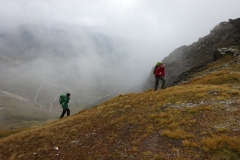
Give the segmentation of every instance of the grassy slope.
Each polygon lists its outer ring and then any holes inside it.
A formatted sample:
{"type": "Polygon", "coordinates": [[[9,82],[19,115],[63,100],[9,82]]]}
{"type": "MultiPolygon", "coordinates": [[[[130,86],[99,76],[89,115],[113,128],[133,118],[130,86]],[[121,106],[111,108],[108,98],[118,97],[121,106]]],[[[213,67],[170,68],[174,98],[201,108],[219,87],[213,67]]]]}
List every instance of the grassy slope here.
{"type": "Polygon", "coordinates": [[[157,159],[227,159],[240,159],[240,110],[239,106],[240,102],[240,76],[239,72],[240,64],[240,60],[227,56],[226,57],[208,66],[206,70],[195,75],[194,78],[183,84],[154,92],[150,90],[142,93],[121,95],[90,109],[82,111],[72,116],[43,125],[25,130],[0,140],[0,160],[19,159],[157,159]]]}

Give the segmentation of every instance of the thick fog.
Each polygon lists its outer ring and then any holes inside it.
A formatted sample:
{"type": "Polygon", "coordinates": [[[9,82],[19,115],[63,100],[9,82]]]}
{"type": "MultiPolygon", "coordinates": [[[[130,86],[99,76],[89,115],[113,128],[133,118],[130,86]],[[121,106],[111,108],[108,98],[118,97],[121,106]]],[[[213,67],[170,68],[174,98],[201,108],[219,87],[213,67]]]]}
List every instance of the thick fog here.
{"type": "MultiPolygon", "coordinates": [[[[189,45],[206,35],[219,23],[231,19],[239,18],[240,14],[239,8],[240,4],[240,0],[213,0],[209,1],[205,0],[184,0],[180,1],[174,0],[163,1],[155,0],[73,0],[66,1],[52,0],[0,0],[0,50],[1,54],[11,54],[12,58],[19,59],[36,69],[39,74],[50,76],[54,79],[62,78],[61,82],[69,82],[71,86],[80,87],[86,87],[90,89],[105,87],[105,90],[112,90],[111,86],[122,88],[129,88],[142,82],[146,79],[153,65],[158,61],[160,61],[175,49],[183,45],[189,45]]],[[[14,68],[10,72],[17,72],[18,68],[14,68]]]]}

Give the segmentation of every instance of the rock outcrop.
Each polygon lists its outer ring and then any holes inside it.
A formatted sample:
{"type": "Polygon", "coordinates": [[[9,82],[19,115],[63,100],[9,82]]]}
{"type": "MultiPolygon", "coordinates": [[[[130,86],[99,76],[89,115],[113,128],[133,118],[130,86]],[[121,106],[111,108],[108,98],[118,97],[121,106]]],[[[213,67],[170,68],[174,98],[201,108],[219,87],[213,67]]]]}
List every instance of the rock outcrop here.
{"type": "MultiPolygon", "coordinates": [[[[239,54],[240,44],[240,18],[236,19],[231,19],[227,22],[222,22],[217,25],[211,30],[209,35],[201,38],[196,42],[188,46],[182,46],[176,49],[161,61],[164,62],[166,67],[166,86],[171,86],[178,78],[183,73],[193,68],[194,67],[198,68],[211,62],[221,57],[225,53],[230,52],[234,54],[239,54]]],[[[150,74],[146,81],[145,85],[143,86],[143,90],[147,90],[154,87],[154,76],[151,69],[150,74]]]]}
{"type": "Polygon", "coordinates": [[[239,48],[236,46],[234,46],[230,48],[222,48],[215,50],[215,52],[213,54],[213,60],[216,60],[222,57],[226,54],[228,53],[236,57],[237,56],[239,56],[239,48]]]}

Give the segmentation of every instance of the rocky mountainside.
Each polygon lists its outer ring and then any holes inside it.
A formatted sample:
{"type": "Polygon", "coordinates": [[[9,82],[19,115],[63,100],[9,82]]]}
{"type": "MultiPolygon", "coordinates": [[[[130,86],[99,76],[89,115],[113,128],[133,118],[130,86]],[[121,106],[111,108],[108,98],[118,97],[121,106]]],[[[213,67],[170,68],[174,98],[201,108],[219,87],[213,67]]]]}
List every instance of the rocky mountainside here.
{"type": "Polygon", "coordinates": [[[187,82],[166,88],[155,92],[151,89],[145,92],[120,95],[93,108],[87,109],[69,117],[54,121],[44,125],[31,128],[1,139],[0,140],[0,160],[19,159],[19,160],[32,159],[38,160],[45,159],[81,159],[85,160],[90,159],[97,159],[101,160],[112,159],[132,159],[137,160],[141,159],[158,160],[192,159],[197,160],[209,159],[222,160],[240,159],[240,85],[240,58],[226,53],[222,58],[206,65],[204,69],[195,72],[187,82]]]}
{"type": "MultiPolygon", "coordinates": [[[[229,48],[234,47],[240,49],[240,18],[232,20],[230,18],[228,22],[221,22],[210,31],[210,34],[205,36],[201,38],[196,42],[188,46],[182,46],[176,49],[172,52],[166,57],[161,61],[165,63],[166,69],[166,80],[167,78],[166,85],[168,86],[172,85],[178,78],[180,74],[189,70],[194,67],[201,65],[205,65],[211,62],[214,58],[215,51],[221,48],[229,48]]],[[[146,90],[153,87],[154,83],[154,77],[151,70],[151,72],[142,90],[146,90]]]]}

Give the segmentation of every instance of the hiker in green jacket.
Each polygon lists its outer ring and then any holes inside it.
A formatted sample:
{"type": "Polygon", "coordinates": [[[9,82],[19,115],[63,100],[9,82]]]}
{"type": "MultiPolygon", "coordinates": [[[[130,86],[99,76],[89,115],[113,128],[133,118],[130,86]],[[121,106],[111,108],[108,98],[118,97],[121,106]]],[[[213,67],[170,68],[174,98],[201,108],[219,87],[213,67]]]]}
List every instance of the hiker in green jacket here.
{"type": "Polygon", "coordinates": [[[70,114],[70,111],[68,105],[70,98],[70,93],[68,93],[67,92],[66,97],[64,97],[62,105],[63,110],[61,115],[60,118],[60,119],[64,117],[64,116],[67,111],[67,116],[71,115],[70,114]]]}

